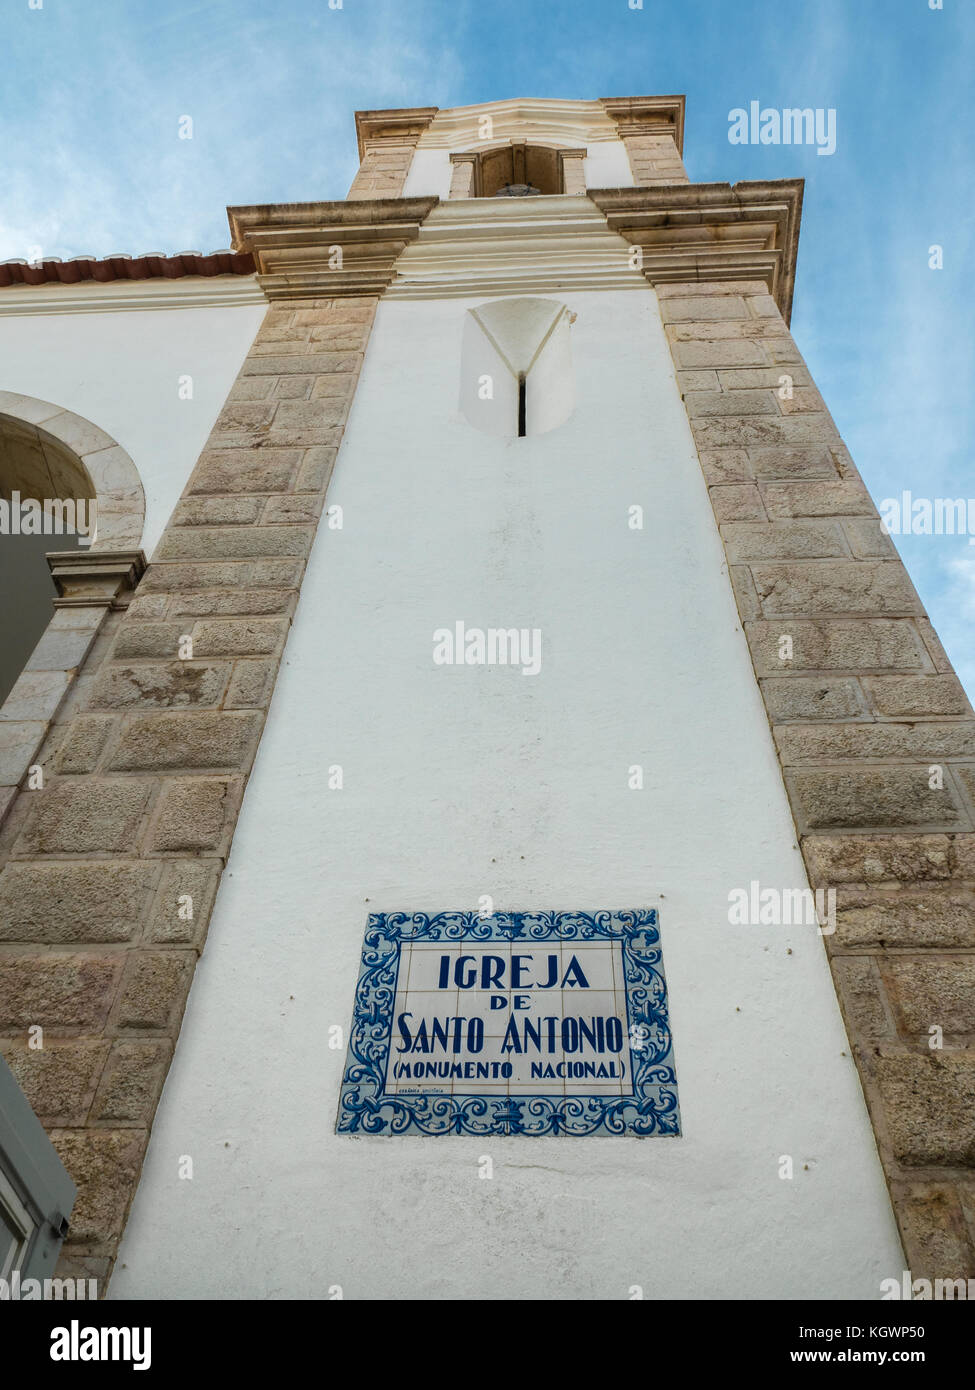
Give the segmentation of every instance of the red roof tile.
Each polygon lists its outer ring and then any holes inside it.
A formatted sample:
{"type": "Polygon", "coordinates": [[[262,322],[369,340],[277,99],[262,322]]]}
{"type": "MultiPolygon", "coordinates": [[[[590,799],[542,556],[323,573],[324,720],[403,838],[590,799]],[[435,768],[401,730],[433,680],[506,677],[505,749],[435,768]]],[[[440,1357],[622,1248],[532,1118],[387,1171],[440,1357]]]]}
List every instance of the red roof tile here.
{"type": "Polygon", "coordinates": [[[123,280],[171,279],[193,276],[246,275],[254,272],[254,261],[251,253],[226,250],[205,255],[194,251],[166,255],[149,253],[139,256],[113,255],[98,259],[83,256],[64,261],[53,257],[37,263],[15,260],[0,262],[0,287],[22,284],[34,286],[46,283],[74,284],[84,281],[108,282],[123,280]]]}

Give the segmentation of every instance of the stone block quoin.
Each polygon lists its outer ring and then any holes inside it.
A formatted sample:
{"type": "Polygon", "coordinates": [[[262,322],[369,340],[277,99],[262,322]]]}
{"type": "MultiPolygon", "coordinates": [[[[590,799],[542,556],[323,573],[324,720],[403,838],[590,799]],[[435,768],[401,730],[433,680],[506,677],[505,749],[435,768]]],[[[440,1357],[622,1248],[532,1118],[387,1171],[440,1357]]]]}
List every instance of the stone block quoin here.
{"type": "Polygon", "coordinates": [[[139,1175],[153,1119],[264,722],[375,312],[376,295],[273,301],[128,610],[108,614],[37,758],[44,770],[43,788],[21,786],[0,834],[0,1048],[80,1189],[60,1270],[107,1281],[139,1175]],[[43,1047],[30,1048],[28,1029],[43,1028],[43,1047]]]}
{"type": "Polygon", "coordinates": [[[437,108],[407,108],[390,110],[356,112],[356,126],[359,150],[360,165],[348,194],[349,201],[397,198],[402,194],[419,138],[437,113],[437,108]]]}
{"type": "Polygon", "coordinates": [[[618,134],[624,145],[636,187],[648,187],[660,184],[689,182],[682,156],[684,123],[684,97],[603,99],[601,104],[616,125],[618,134]]]}
{"type": "Polygon", "coordinates": [[[658,284],[657,294],[687,414],[725,550],[744,634],[764,701],[811,886],[836,891],[837,930],[824,939],[910,1268],[915,1278],[975,1277],[975,717],[888,534],[776,305],[760,281],[658,284]],[[944,1035],[941,1049],[929,1046],[935,1027],[944,1035]]]}

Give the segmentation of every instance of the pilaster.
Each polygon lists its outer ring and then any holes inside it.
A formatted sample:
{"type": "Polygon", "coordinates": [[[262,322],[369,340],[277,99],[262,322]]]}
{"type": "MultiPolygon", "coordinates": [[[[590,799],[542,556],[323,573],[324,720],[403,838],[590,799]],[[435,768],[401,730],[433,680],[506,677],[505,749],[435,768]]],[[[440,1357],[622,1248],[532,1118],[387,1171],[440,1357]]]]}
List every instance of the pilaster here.
{"type": "Polygon", "coordinates": [[[408,244],[418,236],[421,223],[439,200],[433,196],[418,198],[388,198],[371,200],[232,207],[227,210],[234,246],[252,253],[263,292],[272,302],[318,296],[379,295],[392,283],[397,259],[408,244]]]}
{"type": "Polygon", "coordinates": [[[364,111],[355,113],[360,165],[348,195],[349,201],[401,197],[419,138],[437,113],[437,108],[409,108],[390,110],[364,111]]]}
{"type": "Polygon", "coordinates": [[[475,173],[478,156],[474,150],[450,154],[450,161],[452,166],[449,199],[465,199],[475,196],[475,173]]]}
{"type": "Polygon", "coordinates": [[[975,873],[975,716],[772,296],[758,283],[664,284],[657,293],[685,405],[729,563],[729,570],[812,888],[836,893],[836,928],[824,940],[911,1271],[916,1279],[975,1277],[975,873]]]}
{"type": "Polygon", "coordinates": [[[787,324],[791,315],[804,185],[802,180],[780,180],[764,182],[741,182],[733,186],[721,183],[626,189],[590,189],[588,195],[607,217],[608,226],[639,250],[639,264],[647,280],[654,286],[694,282],[759,281],[764,284],[787,324]]]}
{"type": "Polygon", "coordinates": [[[38,755],[77,677],[111,612],[124,609],[147,564],[141,551],[73,551],[49,553],[46,557],[59,595],[54,601],[55,613],[0,711],[0,827],[13,807],[18,790],[38,764],[38,755]]]}
{"type": "Polygon", "coordinates": [[[56,711],[37,758],[44,780],[17,793],[0,836],[0,1048],[80,1189],[60,1270],[101,1279],[104,1291],[139,1177],[148,1137],[266,716],[333,465],[354,393],[377,297],[347,293],[343,298],[296,297],[271,307],[131,603],[123,609],[126,589],[142,572],[138,553],[52,556],[60,596],[53,628],[105,619],[77,683],[56,711]],[[43,1047],[28,1047],[28,1029],[43,1029],[43,1047]]]}
{"type": "Polygon", "coordinates": [[[636,187],[648,187],[660,184],[689,182],[682,158],[684,117],[684,98],[680,96],[667,97],[601,98],[601,104],[616,124],[619,135],[625,146],[636,187]]]}

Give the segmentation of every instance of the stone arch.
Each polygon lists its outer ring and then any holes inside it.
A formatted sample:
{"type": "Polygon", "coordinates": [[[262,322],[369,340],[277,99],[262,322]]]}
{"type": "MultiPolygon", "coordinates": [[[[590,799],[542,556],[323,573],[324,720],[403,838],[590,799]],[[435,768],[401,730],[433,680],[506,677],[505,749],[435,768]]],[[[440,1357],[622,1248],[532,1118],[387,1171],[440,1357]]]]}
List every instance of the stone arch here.
{"type": "Polygon", "coordinates": [[[509,138],[478,143],[477,147],[451,154],[451,161],[454,167],[450,197],[493,197],[504,185],[531,186],[541,195],[585,193],[583,165],[587,150],[567,147],[555,141],[534,138],[530,141],[509,138]]]}
{"type": "Polygon", "coordinates": [[[0,585],[6,601],[0,616],[0,822],[65,693],[78,672],[114,598],[116,570],[125,575],[145,568],[140,549],[145,517],[145,495],[136,466],[126,451],[109,435],[89,421],[48,401],[0,390],[0,585]]]}
{"type": "Polygon", "coordinates": [[[5,481],[20,477],[52,490],[22,494],[37,497],[94,499],[96,506],[95,532],[90,551],[137,549],[141,543],[145,518],[145,497],[139,473],[129,454],[110,436],[87,419],[44,400],[0,390],[0,496],[6,497],[14,481],[4,491],[5,481]]]}

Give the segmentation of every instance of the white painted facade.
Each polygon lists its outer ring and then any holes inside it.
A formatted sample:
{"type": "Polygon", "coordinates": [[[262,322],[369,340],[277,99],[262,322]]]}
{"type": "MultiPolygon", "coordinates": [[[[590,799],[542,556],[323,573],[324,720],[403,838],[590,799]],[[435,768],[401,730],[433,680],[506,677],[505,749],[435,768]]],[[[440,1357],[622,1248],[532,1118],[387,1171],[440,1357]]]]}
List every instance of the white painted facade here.
{"type": "MultiPolygon", "coordinates": [[[[377,315],[327,502],[343,507],[343,529],[321,526],[111,1284],[111,1298],[269,1297],[629,1299],[636,1285],[646,1298],[879,1298],[881,1279],[899,1276],[904,1260],[822,944],[814,927],[731,927],[728,893],[745,888],[807,888],[784,789],[653,291],[589,198],[557,197],[441,202],[403,254],[377,315]],[[659,908],[683,1131],[680,1138],[389,1138],[336,1135],[335,1121],[366,919],[370,911],[474,909],[486,893],[500,910],[659,908]],[[472,426],[463,347],[471,312],[513,295],[564,303],[567,344],[543,364],[557,426],[522,439],[472,426]],[[435,665],[433,633],[455,624],[541,629],[542,669],[435,665]],[[643,508],[643,530],[630,529],[631,507],[643,508]],[[643,767],[643,790],[630,789],[633,765],[643,767]],[[337,764],[344,788],[327,786],[337,764]]],[[[111,434],[136,461],[149,503],[144,548],[151,552],[184,487],[264,314],[264,297],[251,276],[221,281],[6,291],[0,299],[0,386],[71,409],[111,434]],[[178,399],[183,375],[193,376],[193,400],[178,399]]],[[[625,150],[600,103],[511,102],[438,113],[419,141],[404,193],[448,195],[451,152],[475,147],[480,111],[496,115],[495,134],[585,149],[589,187],[633,185],[625,150]]]]}
{"type": "Polygon", "coordinates": [[[266,301],[253,276],[228,276],[213,280],[192,279],[147,283],[122,282],[100,285],[14,287],[0,294],[0,389],[52,403],[96,425],[127,451],[138,470],[146,496],[146,522],[141,547],[150,555],[182,492],[266,312],[266,301]],[[190,378],[191,396],[186,395],[186,378],[190,378]]]}
{"type": "Polygon", "coordinates": [[[757,879],[763,886],[806,887],[787,802],[653,292],[644,287],[568,290],[575,409],[560,427],[522,440],[473,429],[460,408],[464,319],[484,297],[389,297],[380,305],[328,500],[344,508],[343,530],[320,530],[110,1290],[113,1297],[326,1297],[339,1285],[347,1298],[628,1298],[636,1285],[649,1297],[873,1297],[903,1261],[875,1145],[816,928],[730,927],[727,894],[757,879]],[[475,909],[483,893],[500,909],[659,907],[683,1128],[681,1138],[506,1139],[350,1137],[333,1132],[364,929],[369,911],[475,909]],[[532,678],[515,668],[435,666],[433,632],[455,623],[541,628],[542,670],[532,678]],[[644,790],[627,786],[633,764],[644,767],[644,790]],[[644,508],[643,530],[627,526],[632,505],[644,508]],[[327,789],[333,766],[342,766],[344,789],[327,789]],[[179,1179],[182,1157],[193,1158],[193,1180],[179,1179]],[[779,1177],[783,1155],[793,1158],[793,1180],[779,1177]],[[483,1155],[493,1159],[493,1178],[478,1177],[483,1155]]]}

